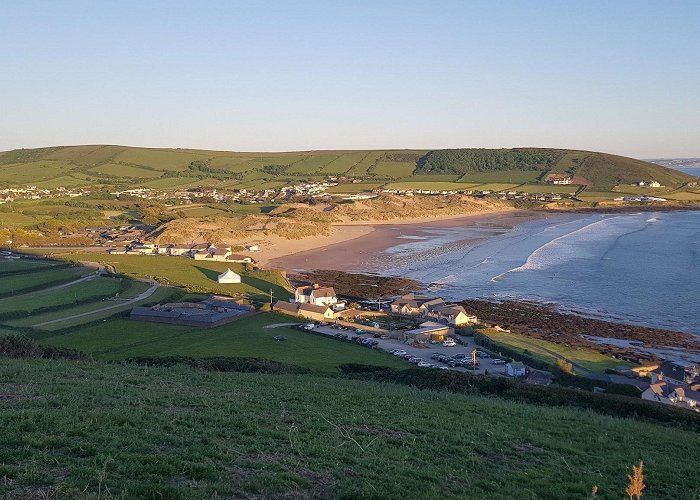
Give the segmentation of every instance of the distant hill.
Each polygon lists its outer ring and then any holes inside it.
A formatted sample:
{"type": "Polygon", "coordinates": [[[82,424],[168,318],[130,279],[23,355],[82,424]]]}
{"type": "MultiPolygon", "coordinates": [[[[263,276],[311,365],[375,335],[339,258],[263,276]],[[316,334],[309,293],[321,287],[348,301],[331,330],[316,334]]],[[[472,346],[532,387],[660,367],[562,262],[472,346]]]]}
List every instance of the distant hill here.
{"type": "Polygon", "coordinates": [[[618,184],[629,184],[645,180],[656,180],[663,185],[672,186],[688,182],[692,178],[683,173],[645,161],[604,153],[554,149],[517,148],[513,149],[459,149],[431,151],[419,160],[416,174],[456,174],[462,176],[475,173],[521,170],[542,172],[542,177],[548,172],[560,172],[583,177],[592,182],[593,186],[600,189],[609,189],[618,184]]]}
{"type": "Polygon", "coordinates": [[[277,153],[212,151],[204,150],[141,148],[110,145],[88,145],[14,150],[0,153],[0,186],[33,184],[45,188],[97,185],[139,187],[168,190],[200,186],[228,188],[273,188],[303,179],[318,179],[330,176],[342,176],[382,183],[393,181],[424,181],[473,182],[476,174],[482,175],[478,182],[510,182],[518,178],[528,182],[541,181],[548,172],[570,173],[586,178],[599,190],[608,190],[619,183],[629,184],[644,180],[656,180],[667,186],[678,186],[693,179],[684,173],[640,160],[602,153],[569,150],[528,148],[500,149],[319,151],[284,152],[277,153]]]}

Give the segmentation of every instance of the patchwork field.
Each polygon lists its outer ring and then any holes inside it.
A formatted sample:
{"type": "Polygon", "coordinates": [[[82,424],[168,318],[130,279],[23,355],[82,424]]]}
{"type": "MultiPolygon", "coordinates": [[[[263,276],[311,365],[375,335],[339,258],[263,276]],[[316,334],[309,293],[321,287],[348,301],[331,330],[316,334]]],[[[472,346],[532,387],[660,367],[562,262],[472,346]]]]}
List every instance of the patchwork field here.
{"type": "Polygon", "coordinates": [[[60,254],[58,258],[80,261],[99,262],[114,268],[117,272],[132,277],[153,279],[165,284],[179,286],[190,292],[213,293],[244,296],[254,300],[269,301],[271,288],[276,299],[287,299],[290,295],[288,283],[279,271],[256,270],[248,272],[242,264],[219,262],[196,261],[185,257],[113,255],[99,253],[60,254]],[[242,276],[242,284],[219,284],[216,280],[217,276],[228,268],[242,276]]]}
{"type": "Polygon", "coordinates": [[[700,437],[694,432],[628,419],[608,417],[578,408],[545,407],[493,398],[416,390],[408,387],[328,377],[204,372],[181,367],[148,369],[107,363],[2,359],[0,378],[8,395],[0,410],[0,456],[1,470],[0,494],[9,498],[98,497],[109,494],[132,498],[405,498],[408,491],[411,498],[586,498],[595,484],[599,498],[622,498],[632,465],[645,460],[645,499],[683,499],[696,497],[695,465],[700,459],[700,437]]]}
{"type": "MultiPolygon", "coordinates": [[[[70,268],[37,270],[36,272],[6,275],[0,279],[0,297],[10,296],[41,287],[54,286],[70,282],[88,275],[95,271],[86,268],[78,267],[72,267],[70,268]]],[[[4,266],[0,263],[0,270],[4,266]]]]}

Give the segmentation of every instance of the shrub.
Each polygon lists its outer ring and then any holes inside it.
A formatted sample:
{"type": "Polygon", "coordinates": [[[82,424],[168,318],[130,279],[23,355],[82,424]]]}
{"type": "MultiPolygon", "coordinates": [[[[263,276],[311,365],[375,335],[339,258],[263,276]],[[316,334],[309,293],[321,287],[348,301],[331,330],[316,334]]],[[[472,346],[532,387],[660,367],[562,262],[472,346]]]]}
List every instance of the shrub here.
{"type": "Polygon", "coordinates": [[[28,358],[51,359],[81,359],[86,357],[85,353],[74,350],[38,345],[30,339],[22,335],[9,335],[0,337],[0,356],[4,356],[12,358],[28,358]]]}
{"type": "Polygon", "coordinates": [[[169,367],[183,365],[206,371],[227,372],[261,373],[276,374],[300,374],[311,373],[309,369],[289,364],[285,364],[273,361],[255,358],[216,357],[204,358],[193,358],[181,356],[171,356],[167,357],[137,357],[125,359],[122,363],[156,367],[169,367]]]}

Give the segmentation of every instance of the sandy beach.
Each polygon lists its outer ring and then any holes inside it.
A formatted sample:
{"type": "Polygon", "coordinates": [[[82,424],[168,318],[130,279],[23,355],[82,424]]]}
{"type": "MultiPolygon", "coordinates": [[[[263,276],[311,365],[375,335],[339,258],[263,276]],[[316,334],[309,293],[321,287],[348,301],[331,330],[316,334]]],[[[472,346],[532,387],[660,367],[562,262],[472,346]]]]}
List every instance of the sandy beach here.
{"type": "MultiPolygon", "coordinates": [[[[331,269],[347,271],[360,271],[379,254],[384,250],[416,236],[427,229],[434,228],[467,227],[471,226],[511,228],[521,223],[557,215],[533,211],[508,209],[483,212],[466,215],[462,214],[437,218],[417,218],[379,221],[344,222],[333,225],[331,235],[309,237],[299,240],[286,240],[279,238],[270,238],[269,243],[257,253],[255,257],[261,267],[278,269],[297,270],[331,269]]],[[[463,240],[464,244],[475,244],[483,238],[475,238],[470,240],[463,240]]]]}

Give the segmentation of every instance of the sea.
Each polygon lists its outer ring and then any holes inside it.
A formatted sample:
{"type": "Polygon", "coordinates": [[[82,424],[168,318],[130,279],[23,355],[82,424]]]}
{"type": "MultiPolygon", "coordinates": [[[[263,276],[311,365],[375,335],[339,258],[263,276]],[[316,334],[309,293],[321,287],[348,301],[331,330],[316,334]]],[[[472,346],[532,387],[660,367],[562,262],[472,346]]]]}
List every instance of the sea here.
{"type": "Polygon", "coordinates": [[[430,293],[452,300],[475,298],[532,300],[556,305],[559,309],[607,320],[700,334],[700,211],[675,211],[614,214],[564,214],[520,224],[513,228],[473,225],[445,228],[426,226],[398,240],[395,245],[386,249],[376,262],[381,274],[406,276],[422,282],[430,293]]]}

